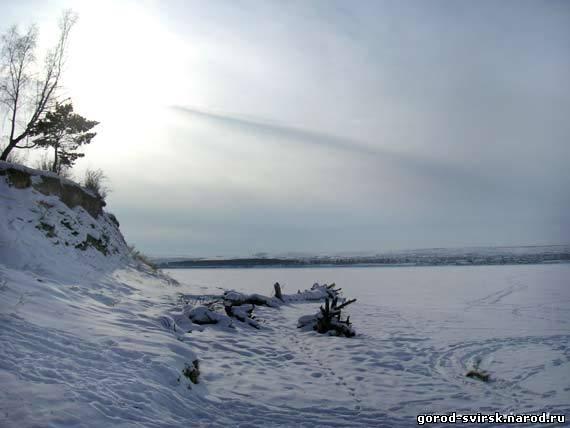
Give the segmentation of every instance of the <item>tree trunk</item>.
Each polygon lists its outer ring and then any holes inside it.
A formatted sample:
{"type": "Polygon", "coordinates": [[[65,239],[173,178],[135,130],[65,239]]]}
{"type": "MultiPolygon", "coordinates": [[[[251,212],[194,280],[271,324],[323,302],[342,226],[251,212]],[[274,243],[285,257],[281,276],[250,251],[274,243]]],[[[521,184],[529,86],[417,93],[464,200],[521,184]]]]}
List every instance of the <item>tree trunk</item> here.
{"type": "Polygon", "coordinates": [[[17,145],[18,141],[14,139],[16,127],[16,119],[18,108],[19,96],[20,92],[20,88],[22,84],[22,79],[23,63],[20,63],[19,69],[18,73],[16,77],[16,92],[12,101],[12,106],[11,104],[12,112],[10,134],[8,140],[8,144],[0,157],[0,160],[6,161],[11,150],[17,145]]]}
{"type": "Polygon", "coordinates": [[[3,151],[1,155],[0,156],[0,161],[7,161],[8,156],[14,146],[12,146],[9,144],[3,151]]]}
{"type": "Polygon", "coordinates": [[[56,145],[54,148],[54,159],[51,170],[53,172],[58,173],[58,148],[56,145]]]}

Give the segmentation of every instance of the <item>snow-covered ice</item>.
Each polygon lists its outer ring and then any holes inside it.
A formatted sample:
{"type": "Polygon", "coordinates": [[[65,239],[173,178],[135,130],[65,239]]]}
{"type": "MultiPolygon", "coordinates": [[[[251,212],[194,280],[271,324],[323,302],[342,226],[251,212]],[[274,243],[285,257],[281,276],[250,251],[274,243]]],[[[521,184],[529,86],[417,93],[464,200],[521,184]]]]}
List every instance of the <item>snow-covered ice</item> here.
{"type": "Polygon", "coordinates": [[[319,304],[295,304],[278,309],[260,308],[255,310],[264,328],[258,331],[245,328],[242,334],[216,329],[208,329],[188,337],[204,363],[204,380],[211,395],[241,407],[245,401],[264,417],[260,424],[268,423],[337,425],[413,426],[416,414],[457,412],[470,413],[549,412],[568,415],[570,411],[570,264],[549,265],[450,267],[252,269],[218,269],[172,270],[168,272],[194,292],[215,293],[218,288],[234,288],[251,293],[267,293],[276,279],[284,286],[284,292],[291,293],[314,281],[337,283],[348,297],[359,299],[348,310],[358,335],[352,339],[324,336],[295,329],[298,317],[315,311],[319,304]],[[491,382],[486,383],[464,376],[480,361],[481,368],[491,373],[491,382]]]}

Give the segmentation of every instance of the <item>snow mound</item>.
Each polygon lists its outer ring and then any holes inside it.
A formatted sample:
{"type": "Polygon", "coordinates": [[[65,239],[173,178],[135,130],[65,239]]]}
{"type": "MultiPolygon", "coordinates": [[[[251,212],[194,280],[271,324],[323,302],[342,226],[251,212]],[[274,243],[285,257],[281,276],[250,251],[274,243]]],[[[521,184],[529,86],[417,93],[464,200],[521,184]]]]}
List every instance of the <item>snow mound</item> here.
{"type": "Polygon", "coordinates": [[[208,324],[218,324],[222,325],[226,327],[233,327],[232,321],[229,317],[222,314],[216,312],[204,306],[200,306],[191,309],[187,315],[190,320],[194,323],[199,325],[208,324]]]}

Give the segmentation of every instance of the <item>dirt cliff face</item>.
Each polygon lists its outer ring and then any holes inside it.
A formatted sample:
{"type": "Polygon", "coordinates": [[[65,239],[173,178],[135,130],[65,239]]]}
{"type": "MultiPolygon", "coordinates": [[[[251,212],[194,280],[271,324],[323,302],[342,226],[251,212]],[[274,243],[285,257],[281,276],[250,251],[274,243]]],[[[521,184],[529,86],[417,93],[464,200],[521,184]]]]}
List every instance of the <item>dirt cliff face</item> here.
{"type": "Polygon", "coordinates": [[[29,168],[12,163],[0,162],[0,259],[5,265],[15,268],[59,275],[63,273],[67,277],[73,274],[79,277],[88,269],[99,271],[109,270],[130,260],[130,252],[119,228],[119,223],[113,215],[104,211],[105,202],[97,195],[70,180],[60,177],[53,173],[29,168]]]}
{"type": "Polygon", "coordinates": [[[70,208],[80,206],[88,212],[93,218],[97,219],[103,212],[103,208],[106,204],[102,199],[76,184],[70,181],[57,176],[57,175],[18,166],[12,166],[4,162],[0,167],[0,176],[6,176],[9,184],[19,189],[32,187],[41,193],[47,196],[53,195],[58,197],[62,202],[70,208]]]}
{"type": "Polygon", "coordinates": [[[14,186],[19,189],[30,187],[31,183],[31,175],[24,171],[14,168],[8,167],[8,168],[0,170],[0,175],[6,175],[10,184],[14,186]]]}

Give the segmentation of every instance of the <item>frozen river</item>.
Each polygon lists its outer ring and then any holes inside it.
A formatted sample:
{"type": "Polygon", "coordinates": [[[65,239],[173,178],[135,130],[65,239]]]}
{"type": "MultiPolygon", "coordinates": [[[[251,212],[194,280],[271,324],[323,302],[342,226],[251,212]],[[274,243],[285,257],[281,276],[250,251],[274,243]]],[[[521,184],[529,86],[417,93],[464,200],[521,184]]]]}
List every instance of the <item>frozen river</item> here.
{"type": "Polygon", "coordinates": [[[464,413],[516,413],[549,411],[558,414],[570,414],[570,264],[548,265],[453,267],[324,268],[180,269],[167,271],[191,294],[216,294],[225,289],[271,294],[273,282],[279,281],[287,294],[308,288],[315,282],[336,282],[347,297],[359,299],[349,311],[358,336],[351,339],[321,336],[295,329],[296,318],[317,311],[317,304],[299,304],[277,309],[260,308],[256,313],[265,326],[260,331],[246,328],[235,333],[214,329],[192,334],[189,340],[204,363],[204,380],[211,397],[226,402],[228,412],[255,412],[259,422],[373,425],[415,425],[416,414],[457,412],[464,413]],[[488,383],[464,377],[477,364],[492,375],[488,383]]]}

